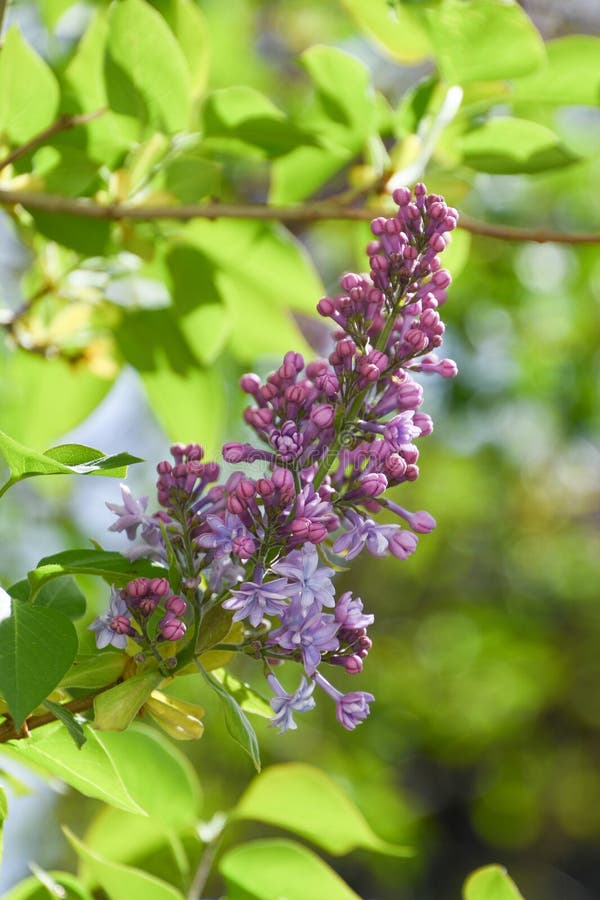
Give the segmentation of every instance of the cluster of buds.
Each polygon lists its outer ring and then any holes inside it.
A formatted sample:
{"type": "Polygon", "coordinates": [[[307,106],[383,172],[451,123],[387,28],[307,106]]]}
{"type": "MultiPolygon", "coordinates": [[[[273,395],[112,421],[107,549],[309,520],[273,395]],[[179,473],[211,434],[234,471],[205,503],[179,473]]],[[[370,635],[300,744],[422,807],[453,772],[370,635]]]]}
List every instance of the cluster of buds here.
{"type": "Polygon", "coordinates": [[[111,599],[107,613],[97,618],[91,627],[96,633],[97,647],[102,648],[110,644],[122,649],[126,648],[128,637],[144,648],[164,642],[177,642],[184,638],[187,628],[184,619],[188,610],[188,604],[184,598],[172,592],[171,586],[166,578],[151,578],[139,577],[129,582],[122,590],[112,589],[111,599]]]}
{"type": "Polygon", "coordinates": [[[350,561],[364,551],[378,557],[390,554],[403,560],[416,549],[419,534],[431,531],[436,523],[426,511],[409,511],[387,497],[388,490],[419,477],[417,439],[432,433],[432,418],[420,411],[424,392],[417,378],[424,372],[453,377],[457,365],[436,355],[445,328],[438,314],[451,280],[439,258],[457,221],[457,214],[440,198],[417,184],[413,197],[405,187],[394,192],[397,215],[372,221],[373,241],[367,246],[370,273],[343,275],[340,296],[322,298],[316,309],[335,324],[329,356],[306,363],[300,353],[288,352],[277,370],[262,381],[255,373],[243,376],[240,387],[253,399],[243,416],[256,441],[224,444],[222,457],[230,465],[261,464],[260,478],[238,468],[221,484],[218,465],[204,462],[199,445],[172,446],[173,461],[159,463],[158,498],[162,510],[148,517],[146,500],[138,501],[123,487],[123,505],[109,504],[118,517],[112,528],[135,540],[139,527],[141,540],[130,553],[177,565],[180,577],[177,585],[137,579],[121,592],[110,623],[103,617],[94,623],[99,645],[123,646],[133,629],[144,634],[140,623],[162,603],[166,614],[157,625],[159,637],[189,646],[183,616],[193,619],[194,647],[206,611],[219,607],[244,629],[236,649],[262,659],[272,696],[273,724],[282,731],[296,727],[293,714],[312,709],[317,686],[335,701],[338,721],[351,730],[368,715],[372,694],[359,691],[342,693],[325,678],[321,668],[326,664],[341,667],[347,675],[359,674],[372,643],[366,632],[375,617],[363,612],[362,600],[347,591],[336,600],[332,569],[326,563],[333,553],[350,561]],[[285,661],[298,662],[304,669],[298,689],[288,693],[272,670],[285,661]],[[383,511],[397,520],[378,523],[376,516],[383,511]]]}

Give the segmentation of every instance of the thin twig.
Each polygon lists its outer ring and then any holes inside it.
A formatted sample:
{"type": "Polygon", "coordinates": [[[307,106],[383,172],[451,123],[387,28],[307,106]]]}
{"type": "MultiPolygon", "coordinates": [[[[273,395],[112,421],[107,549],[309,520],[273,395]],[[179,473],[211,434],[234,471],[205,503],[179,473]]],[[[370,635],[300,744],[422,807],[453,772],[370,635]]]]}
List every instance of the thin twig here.
{"type": "MultiPolygon", "coordinates": [[[[31,716],[26,719],[24,728],[20,731],[16,729],[12,718],[8,718],[0,726],[0,743],[23,738],[31,731],[42,726],[58,720],[54,714],[48,712],[43,714],[35,716],[31,716]]],[[[83,712],[93,707],[95,697],[115,686],[118,682],[113,682],[90,694],[83,698],[76,699],[63,704],[63,708],[75,713],[83,712]]]]}
{"type": "MultiPolygon", "coordinates": [[[[389,215],[391,210],[362,207],[349,207],[330,202],[318,202],[287,206],[272,206],[257,204],[224,204],[214,202],[203,204],[163,205],[102,204],[86,199],[74,199],[52,194],[31,193],[23,191],[0,190],[0,206],[20,205],[28,209],[57,213],[92,219],[115,221],[125,220],[140,221],[167,219],[187,221],[194,219],[241,219],[278,221],[290,223],[306,223],[331,220],[367,221],[378,215],[389,215]]],[[[567,243],[575,244],[600,243],[600,232],[566,232],[540,227],[519,227],[484,222],[462,215],[458,226],[471,233],[503,240],[567,243]]]]}
{"type": "Polygon", "coordinates": [[[106,107],[89,113],[68,115],[64,114],[58,117],[56,121],[26,142],[9,153],[5,158],[0,160],[0,172],[9,165],[39,147],[56,134],[87,123],[97,118],[107,112],[106,107]]]}

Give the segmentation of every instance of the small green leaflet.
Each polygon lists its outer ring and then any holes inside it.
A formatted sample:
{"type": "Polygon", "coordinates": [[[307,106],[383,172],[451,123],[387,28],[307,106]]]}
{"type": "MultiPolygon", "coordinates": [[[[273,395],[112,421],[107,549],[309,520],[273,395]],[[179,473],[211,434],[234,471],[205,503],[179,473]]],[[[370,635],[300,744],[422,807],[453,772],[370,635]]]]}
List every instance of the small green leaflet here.
{"type": "Polygon", "coordinates": [[[0,452],[9,466],[10,478],[0,489],[0,496],[12,485],[23,479],[39,475],[73,474],[80,475],[98,474],[114,477],[125,477],[127,465],[143,461],[139,458],[124,452],[108,456],[96,449],[76,444],[59,445],[42,453],[22,445],[4,432],[0,432],[0,452]]]}
{"type": "Polygon", "coordinates": [[[236,701],[209,672],[208,673],[197,659],[196,664],[203,677],[209,685],[219,696],[222,702],[227,728],[231,736],[244,750],[250,756],[257,771],[261,771],[261,765],[258,741],[254,730],[247,717],[236,701]]]}
{"type": "Polygon", "coordinates": [[[84,745],[87,739],[86,735],[80,722],[75,717],[71,711],[62,705],[46,700],[43,705],[59,720],[64,724],[69,734],[79,750],[84,745]]]}

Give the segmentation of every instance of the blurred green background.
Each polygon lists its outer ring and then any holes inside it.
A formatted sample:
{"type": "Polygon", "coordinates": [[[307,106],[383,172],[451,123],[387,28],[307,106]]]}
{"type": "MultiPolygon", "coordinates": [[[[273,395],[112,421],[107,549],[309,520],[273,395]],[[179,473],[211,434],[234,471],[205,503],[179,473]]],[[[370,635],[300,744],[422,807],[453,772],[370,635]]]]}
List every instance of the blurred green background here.
{"type": "MultiPolygon", "coordinates": [[[[379,835],[417,847],[415,860],[397,860],[360,853],[333,865],[361,896],[381,900],[456,900],[466,874],[479,865],[497,860],[507,866],[527,900],[593,900],[600,895],[600,541],[600,448],[598,443],[600,355],[600,255],[597,246],[508,242],[461,233],[448,305],[446,353],[458,361],[459,377],[452,383],[427,382],[424,409],[435,417],[435,433],[421,444],[421,478],[396,492],[405,507],[428,510],[438,519],[437,531],[421,539],[417,553],[406,562],[360,557],[339,581],[339,590],[352,588],[376,615],[373,649],[358,686],[377,695],[370,720],[353,734],[341,731],[325,698],[310,716],[299,718],[299,730],[280,737],[257,722],[265,763],[303,759],[325,768],[354,797],[379,835]]],[[[303,99],[304,84],[295,65],[297,54],[317,42],[335,45],[362,58],[392,103],[428,71],[427,64],[399,65],[360,35],[353,20],[336,3],[209,1],[202,3],[214,45],[211,87],[243,83],[260,89],[287,108],[303,99]]],[[[425,178],[430,189],[445,191],[449,201],[484,220],[520,224],[548,224],[563,230],[600,230],[598,157],[557,172],[526,176],[460,173],[452,184],[434,160],[425,178]]],[[[116,485],[60,484],[19,486],[4,502],[1,535],[3,546],[2,583],[7,585],[45,553],[102,535],[111,518],[102,509],[102,497],[116,501],[116,485]]],[[[170,439],[161,432],[135,378],[128,372],[92,418],[69,435],[112,451],[126,448],[150,461],[130,474],[135,489],[151,491],[153,464],[165,454],[170,439]]],[[[232,804],[252,776],[248,761],[226,735],[219,710],[208,700],[204,740],[188,748],[204,786],[206,815],[232,804]]],[[[329,291],[343,270],[365,267],[361,254],[368,232],[364,224],[331,223],[293,229],[314,260],[329,291]]],[[[572,33],[600,34],[598,3],[523,3],[546,39],[572,33]]],[[[553,112],[555,128],[574,146],[599,146],[599,109],[587,106],[553,112]]],[[[22,4],[13,10],[50,55],[65,53],[69,38],[51,37],[39,16],[49,4],[22,4]]],[[[95,809],[91,802],[67,794],[53,814],[79,831],[95,809]]],[[[242,366],[231,360],[227,372],[231,402],[227,439],[234,439],[242,401],[234,387],[242,366]]],[[[261,172],[240,172],[249,193],[261,194],[261,172]]],[[[68,849],[61,845],[38,849],[45,862],[68,849]]],[[[248,664],[238,670],[260,688],[260,679],[248,664]]],[[[4,270],[16,266],[10,247],[4,250],[4,270]]],[[[263,357],[255,364],[265,371],[277,360],[263,357]]],[[[250,834],[250,825],[238,825],[238,836],[250,834]]]]}

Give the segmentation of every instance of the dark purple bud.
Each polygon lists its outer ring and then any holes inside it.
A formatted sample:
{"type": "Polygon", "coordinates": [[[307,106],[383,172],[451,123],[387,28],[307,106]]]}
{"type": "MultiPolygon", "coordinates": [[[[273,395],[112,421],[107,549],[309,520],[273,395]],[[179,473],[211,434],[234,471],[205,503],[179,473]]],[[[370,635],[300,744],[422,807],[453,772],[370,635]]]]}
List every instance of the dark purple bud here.
{"type": "Polygon", "coordinates": [[[166,602],[165,606],[167,611],[173,613],[173,615],[178,617],[183,616],[187,609],[187,603],[180,595],[172,595],[166,602]]]}
{"type": "Polygon", "coordinates": [[[159,623],[158,627],[163,639],[167,641],[176,641],[181,639],[185,634],[187,629],[184,623],[171,613],[168,613],[159,623]]]}
{"type": "Polygon", "coordinates": [[[310,415],[310,420],[320,428],[327,428],[333,423],[334,417],[334,408],[329,404],[322,404],[312,408],[310,415]]]}

